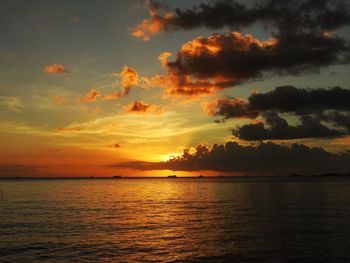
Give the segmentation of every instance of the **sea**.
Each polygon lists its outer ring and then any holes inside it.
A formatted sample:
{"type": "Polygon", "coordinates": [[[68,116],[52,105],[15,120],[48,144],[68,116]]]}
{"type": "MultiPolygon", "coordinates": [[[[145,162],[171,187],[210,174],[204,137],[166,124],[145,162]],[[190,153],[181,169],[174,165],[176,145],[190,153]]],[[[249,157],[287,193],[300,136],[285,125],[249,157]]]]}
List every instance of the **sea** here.
{"type": "Polygon", "coordinates": [[[0,262],[255,262],[350,262],[350,177],[321,176],[319,177],[247,177],[225,178],[189,178],[95,179],[16,179],[0,180],[3,195],[0,201],[0,262]]]}

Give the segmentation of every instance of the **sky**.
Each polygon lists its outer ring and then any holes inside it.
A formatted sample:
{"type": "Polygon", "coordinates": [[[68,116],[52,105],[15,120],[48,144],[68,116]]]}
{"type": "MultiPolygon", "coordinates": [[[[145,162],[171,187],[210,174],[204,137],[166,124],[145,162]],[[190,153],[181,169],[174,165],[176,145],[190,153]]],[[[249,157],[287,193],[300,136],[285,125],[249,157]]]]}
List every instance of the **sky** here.
{"type": "Polygon", "coordinates": [[[350,35],[350,8],[347,2],[335,0],[312,0],[280,1],[275,0],[207,1],[76,0],[46,1],[3,0],[0,12],[0,149],[0,176],[129,176],[163,176],[175,173],[180,176],[207,175],[285,175],[293,173],[309,174],[330,172],[345,173],[350,171],[350,91],[349,87],[350,35]]]}

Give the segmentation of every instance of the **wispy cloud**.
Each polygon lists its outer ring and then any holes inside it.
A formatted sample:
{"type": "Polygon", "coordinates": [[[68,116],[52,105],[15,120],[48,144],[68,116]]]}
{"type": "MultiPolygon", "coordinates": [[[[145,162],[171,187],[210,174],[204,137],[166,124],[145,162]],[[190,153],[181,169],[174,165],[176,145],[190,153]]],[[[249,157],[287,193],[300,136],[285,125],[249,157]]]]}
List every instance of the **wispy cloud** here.
{"type": "Polygon", "coordinates": [[[12,96],[0,96],[0,107],[13,111],[20,112],[23,107],[22,101],[21,98],[12,96]]]}

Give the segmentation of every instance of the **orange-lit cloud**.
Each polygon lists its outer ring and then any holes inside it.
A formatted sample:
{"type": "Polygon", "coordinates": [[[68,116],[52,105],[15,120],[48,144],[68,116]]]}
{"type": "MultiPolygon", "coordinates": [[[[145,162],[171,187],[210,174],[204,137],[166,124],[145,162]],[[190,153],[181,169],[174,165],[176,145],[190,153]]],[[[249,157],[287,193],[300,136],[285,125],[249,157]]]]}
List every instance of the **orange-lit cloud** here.
{"type": "Polygon", "coordinates": [[[168,60],[169,57],[172,56],[172,53],[168,51],[161,53],[158,57],[159,61],[160,61],[164,69],[165,68],[166,68],[168,60]]]}
{"type": "Polygon", "coordinates": [[[168,96],[185,96],[192,97],[202,95],[211,95],[222,89],[234,86],[242,82],[254,77],[260,76],[264,67],[260,61],[251,61],[255,57],[262,59],[270,56],[271,51],[275,48],[278,43],[277,39],[271,38],[265,41],[259,40],[250,35],[243,35],[238,32],[228,32],[224,34],[215,34],[206,38],[204,37],[199,37],[184,44],[177,53],[174,61],[168,61],[173,54],[169,52],[162,52],[158,58],[168,74],[163,75],[159,75],[149,78],[143,78],[146,85],[160,87],[164,89],[164,93],[168,96]],[[241,61],[247,61],[245,66],[241,61]],[[254,63],[258,62],[258,68],[254,63]]]}
{"type": "Polygon", "coordinates": [[[105,100],[114,99],[116,99],[127,96],[130,92],[132,88],[133,87],[138,85],[140,81],[140,78],[138,73],[133,68],[126,66],[122,69],[122,70],[118,76],[120,80],[121,87],[121,91],[107,94],[104,97],[105,100]]]}
{"type": "Polygon", "coordinates": [[[151,36],[161,31],[165,31],[165,27],[167,23],[167,20],[171,20],[174,15],[173,13],[169,12],[163,15],[159,15],[159,10],[162,6],[161,4],[155,1],[149,0],[147,0],[146,3],[149,13],[151,17],[149,19],[145,19],[134,28],[130,28],[130,34],[137,38],[141,39],[144,41],[149,41],[151,36]]]}
{"type": "MultiPolygon", "coordinates": [[[[102,96],[100,92],[98,90],[92,89],[84,96],[82,97],[71,98],[65,97],[58,95],[54,95],[50,96],[55,105],[72,104],[89,103],[94,102],[98,99],[97,98],[102,96]]],[[[83,108],[83,111],[87,112],[90,109],[86,108],[83,108]]],[[[94,111],[99,111],[99,109],[97,110],[94,111]]]]}
{"type": "Polygon", "coordinates": [[[80,100],[78,101],[83,102],[93,102],[97,100],[97,98],[101,96],[100,92],[98,90],[92,89],[86,94],[86,96],[78,99],[80,100]]]}
{"type": "Polygon", "coordinates": [[[250,78],[260,76],[262,69],[254,67],[255,61],[251,61],[254,53],[257,58],[267,56],[279,42],[275,39],[271,38],[265,41],[258,40],[250,35],[243,35],[238,32],[228,32],[224,34],[215,34],[206,38],[204,37],[199,37],[184,44],[177,53],[175,61],[167,61],[165,55],[160,57],[162,63],[168,72],[168,75],[174,85],[167,90],[167,94],[178,95],[192,95],[211,94],[218,90],[234,86],[250,78]],[[246,61],[245,64],[241,61],[246,61]]]}
{"type": "Polygon", "coordinates": [[[140,101],[134,101],[125,106],[124,109],[126,112],[131,113],[143,114],[147,113],[156,114],[160,114],[164,112],[164,108],[160,105],[154,105],[148,104],[144,102],[140,101]]]}
{"type": "Polygon", "coordinates": [[[47,66],[44,68],[44,72],[48,74],[60,74],[69,73],[71,72],[67,69],[61,64],[54,64],[47,66]]]}

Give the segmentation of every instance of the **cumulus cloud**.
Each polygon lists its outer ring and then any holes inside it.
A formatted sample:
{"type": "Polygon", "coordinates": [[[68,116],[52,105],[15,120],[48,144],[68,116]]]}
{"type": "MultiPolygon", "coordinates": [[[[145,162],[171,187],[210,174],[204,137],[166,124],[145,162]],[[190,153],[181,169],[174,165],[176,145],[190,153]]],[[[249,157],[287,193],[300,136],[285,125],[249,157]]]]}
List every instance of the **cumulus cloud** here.
{"type": "Polygon", "coordinates": [[[248,101],[234,98],[220,99],[215,102],[208,104],[206,112],[214,116],[222,116],[224,120],[231,118],[245,118],[256,119],[259,115],[264,119],[265,123],[258,121],[233,129],[233,134],[239,138],[245,140],[272,140],[331,137],[343,136],[350,133],[350,107],[348,102],[350,101],[350,90],[339,87],[311,89],[296,88],[292,86],[280,86],[271,91],[259,94],[255,92],[248,97],[248,101]],[[300,120],[300,124],[293,126],[289,125],[287,121],[279,116],[278,113],[284,113],[298,117],[300,120]],[[335,126],[340,129],[328,128],[328,124],[335,126]]]}
{"type": "Polygon", "coordinates": [[[346,134],[345,132],[340,130],[332,129],[322,124],[321,120],[315,117],[307,116],[301,116],[301,124],[294,126],[290,126],[286,120],[280,117],[277,113],[273,112],[267,112],[263,114],[263,115],[268,128],[265,127],[264,123],[260,122],[249,124],[244,125],[233,130],[233,134],[239,138],[243,140],[251,141],[264,140],[277,140],[300,139],[308,138],[337,137],[342,136],[346,134]]]}
{"type": "MultiPolygon", "coordinates": [[[[289,74],[300,74],[310,72],[317,72],[321,67],[348,62],[350,49],[346,41],[338,37],[329,37],[322,34],[301,33],[281,37],[277,36],[266,40],[259,40],[248,34],[244,35],[238,32],[227,32],[222,34],[214,34],[208,37],[198,37],[184,44],[176,54],[172,61],[170,52],[163,52],[159,57],[160,62],[167,72],[165,75],[158,75],[148,78],[140,78],[136,71],[129,68],[124,75],[129,76],[131,72],[133,77],[132,85],[146,86],[157,86],[163,88],[167,96],[188,96],[211,95],[220,90],[233,87],[242,83],[267,76],[289,74]],[[140,85],[140,79],[144,81],[140,85]]],[[[130,85],[128,85],[124,92],[113,94],[109,97],[119,97],[129,93],[130,85]]]]}
{"type": "Polygon", "coordinates": [[[199,37],[184,44],[177,53],[174,61],[169,61],[161,60],[167,70],[169,78],[174,84],[169,93],[185,95],[196,93],[206,93],[234,86],[246,81],[260,78],[268,74],[298,74],[311,71],[318,71],[320,67],[342,63],[344,62],[344,57],[348,52],[348,47],[344,40],[337,38],[329,38],[322,35],[315,35],[301,34],[280,39],[276,38],[271,38],[265,41],[254,38],[251,34],[244,35],[238,32],[227,32],[223,34],[217,34],[207,37],[199,37]]]}
{"type": "Polygon", "coordinates": [[[65,65],[59,64],[51,64],[53,65],[49,65],[44,68],[44,72],[48,74],[59,74],[70,73],[70,71],[63,66],[65,65]]]}
{"type": "Polygon", "coordinates": [[[160,32],[165,32],[183,30],[188,30],[200,27],[205,27],[211,29],[219,29],[224,27],[237,30],[243,27],[250,26],[255,23],[260,23],[271,26],[278,31],[279,35],[294,33],[301,31],[323,33],[329,36],[333,30],[350,23],[350,17],[348,7],[343,1],[331,0],[316,1],[310,0],[299,0],[291,2],[286,1],[270,0],[260,1],[253,5],[246,5],[243,1],[227,0],[211,1],[208,3],[203,3],[192,8],[182,9],[177,8],[171,11],[164,12],[166,6],[154,0],[147,0],[146,3],[150,14],[150,18],[144,20],[131,30],[131,34],[138,38],[148,41],[151,36],[160,32]]]}
{"type": "Polygon", "coordinates": [[[350,111],[350,89],[347,89],[339,87],[332,87],[327,89],[323,88],[313,89],[309,89],[297,88],[293,86],[280,86],[269,92],[258,94],[260,93],[252,94],[248,99],[251,108],[257,110],[276,110],[282,112],[303,112],[321,110],[339,110],[350,111]]]}
{"type": "Polygon", "coordinates": [[[317,113],[327,110],[350,111],[350,89],[346,89],[341,87],[321,88],[313,89],[297,88],[293,86],[279,86],[272,90],[264,93],[260,93],[254,92],[249,96],[247,101],[235,98],[220,99],[210,104],[212,115],[217,116],[222,116],[228,118],[233,118],[237,117],[236,114],[229,114],[228,112],[233,111],[237,108],[242,108],[242,115],[255,117],[254,113],[259,112],[271,111],[284,112],[298,114],[317,113]]]}
{"type": "Polygon", "coordinates": [[[162,106],[160,105],[153,105],[146,103],[142,101],[133,101],[124,107],[124,110],[129,113],[143,114],[147,113],[156,114],[160,114],[164,112],[164,110],[162,106]]]}
{"type": "Polygon", "coordinates": [[[151,35],[161,31],[168,31],[190,29],[202,26],[214,29],[227,27],[231,30],[261,22],[269,29],[272,37],[266,40],[259,40],[250,35],[244,35],[238,32],[229,32],[222,34],[214,34],[208,37],[198,37],[184,44],[176,54],[175,59],[171,61],[169,52],[163,53],[159,58],[163,66],[167,71],[167,75],[157,76],[154,83],[164,88],[167,95],[186,96],[206,95],[215,93],[216,91],[269,75],[284,74],[300,74],[308,72],[318,72],[321,67],[337,64],[348,63],[350,56],[350,48],[347,41],[334,32],[340,28],[350,23],[350,15],[348,6],[342,1],[329,1],[299,0],[294,2],[271,0],[261,1],[254,5],[249,6],[236,1],[221,0],[200,5],[191,9],[179,9],[163,14],[164,5],[154,1],[146,1],[152,18],[144,20],[132,30],[132,34],[148,41],[151,35]]]}
{"type": "Polygon", "coordinates": [[[321,148],[310,147],[300,144],[293,144],[289,147],[272,143],[260,143],[256,145],[244,146],[234,142],[229,142],[224,145],[214,145],[210,148],[202,145],[198,145],[193,152],[188,149],[184,150],[182,155],[171,159],[165,162],[140,162],[138,161],[116,164],[112,167],[124,167],[143,170],[163,170],[188,171],[211,170],[221,172],[238,172],[275,175],[276,173],[289,174],[294,172],[313,173],[338,172],[348,172],[350,167],[350,152],[338,153],[331,153],[321,148]]]}
{"type": "Polygon", "coordinates": [[[230,97],[228,97],[223,99],[219,99],[214,102],[212,102],[204,104],[203,109],[206,113],[212,116],[222,116],[224,121],[231,118],[249,118],[253,119],[257,117],[259,115],[258,111],[251,110],[248,102],[242,99],[230,97]]]}

